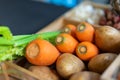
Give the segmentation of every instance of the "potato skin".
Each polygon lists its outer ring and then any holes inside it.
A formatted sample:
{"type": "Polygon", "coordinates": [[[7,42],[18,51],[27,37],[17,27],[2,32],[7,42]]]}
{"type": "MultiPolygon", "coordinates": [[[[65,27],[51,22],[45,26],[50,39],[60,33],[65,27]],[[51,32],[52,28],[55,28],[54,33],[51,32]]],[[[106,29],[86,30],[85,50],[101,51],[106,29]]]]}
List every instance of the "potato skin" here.
{"type": "Polygon", "coordinates": [[[117,54],[111,53],[103,53],[101,54],[100,54],[94,57],[89,61],[88,65],[88,69],[91,71],[99,73],[103,73],[106,69],[107,67],[108,69],[108,67],[113,61],[117,56],[117,54]]]}
{"type": "Polygon", "coordinates": [[[101,27],[97,27],[95,31],[95,43],[101,51],[115,53],[119,53],[120,51],[120,31],[119,31],[116,29],[110,26],[99,26],[101,27]]]}
{"type": "Polygon", "coordinates": [[[75,55],[68,53],[64,53],[59,57],[58,58],[56,64],[56,68],[59,75],[60,73],[60,77],[61,76],[64,78],[68,78],[73,74],[77,72],[78,72],[82,71],[85,67],[84,63],[77,57],[75,55]]]}
{"type": "Polygon", "coordinates": [[[82,72],[78,72],[72,75],[69,80],[100,80],[100,74],[94,72],[88,71],[84,71],[82,72]]]}
{"type": "Polygon", "coordinates": [[[49,67],[45,66],[30,66],[29,69],[31,71],[38,76],[39,76],[41,80],[59,80],[59,77],[54,73],[52,71],[49,67]]]}

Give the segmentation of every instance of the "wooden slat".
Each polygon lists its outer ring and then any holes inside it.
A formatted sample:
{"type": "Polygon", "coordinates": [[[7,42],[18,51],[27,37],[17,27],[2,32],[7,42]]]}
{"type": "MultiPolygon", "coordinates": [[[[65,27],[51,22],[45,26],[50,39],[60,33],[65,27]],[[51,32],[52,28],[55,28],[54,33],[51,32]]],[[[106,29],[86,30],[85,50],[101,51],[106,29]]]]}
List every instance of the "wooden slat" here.
{"type": "Polygon", "coordinates": [[[12,62],[3,62],[5,63],[7,67],[7,71],[9,75],[19,79],[22,80],[24,78],[26,79],[24,80],[29,80],[29,78],[33,78],[39,80],[40,80],[40,77],[34,74],[30,71],[24,68],[17,65],[12,62]]]}
{"type": "Polygon", "coordinates": [[[102,74],[101,79],[104,80],[117,80],[112,76],[117,75],[116,72],[116,70],[117,72],[120,67],[120,53],[118,56],[111,64],[108,68],[109,69],[105,69],[107,70],[102,74]]]}
{"type": "Polygon", "coordinates": [[[2,71],[2,72],[4,76],[5,80],[10,80],[8,75],[7,70],[5,63],[0,63],[0,64],[2,71]]]}

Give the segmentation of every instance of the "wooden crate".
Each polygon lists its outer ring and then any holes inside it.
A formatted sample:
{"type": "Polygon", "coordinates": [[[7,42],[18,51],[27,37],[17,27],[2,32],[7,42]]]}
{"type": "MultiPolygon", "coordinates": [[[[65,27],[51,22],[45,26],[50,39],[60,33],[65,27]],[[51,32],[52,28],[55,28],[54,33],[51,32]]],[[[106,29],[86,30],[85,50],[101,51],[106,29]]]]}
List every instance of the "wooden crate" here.
{"type": "MultiPolygon", "coordinates": [[[[24,62],[24,59],[18,59],[17,61],[13,62],[9,61],[2,63],[1,68],[1,69],[3,73],[3,74],[0,75],[4,75],[4,80],[40,80],[40,77],[36,75],[29,71],[25,68],[26,67],[21,66],[27,62],[24,62]]],[[[77,9],[77,8],[80,4],[79,5],[67,12],[51,23],[43,28],[43,29],[40,30],[36,33],[39,33],[51,31],[55,31],[59,30],[65,26],[63,25],[70,24],[68,23],[76,25],[80,23],[81,22],[74,19],[68,18],[72,15],[70,14],[75,10],[73,9],[77,9]]],[[[110,8],[110,6],[108,5],[104,5],[98,4],[91,2],[86,2],[93,5],[94,7],[103,9],[110,8]]],[[[104,75],[108,72],[106,71],[107,72],[103,74],[101,79],[103,79],[108,76],[104,75]]]]}

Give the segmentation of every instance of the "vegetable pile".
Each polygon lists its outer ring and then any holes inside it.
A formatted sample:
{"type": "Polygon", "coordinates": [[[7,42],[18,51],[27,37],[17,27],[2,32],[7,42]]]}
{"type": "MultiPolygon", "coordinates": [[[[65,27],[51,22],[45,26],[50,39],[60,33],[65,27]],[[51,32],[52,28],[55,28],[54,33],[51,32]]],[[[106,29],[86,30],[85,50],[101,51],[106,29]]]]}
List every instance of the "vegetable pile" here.
{"type": "Polygon", "coordinates": [[[99,24],[102,25],[106,25],[114,27],[120,30],[120,15],[115,14],[112,10],[108,9],[105,9],[104,11],[105,15],[100,18],[99,24]]]}
{"type": "Polygon", "coordinates": [[[12,32],[10,30],[7,26],[0,26],[0,35],[1,33],[0,42],[0,62],[8,60],[12,60],[16,59],[25,55],[25,49],[28,43],[32,41],[32,40],[39,39],[39,38],[42,39],[47,40],[54,44],[53,41],[55,36],[59,34],[61,32],[57,31],[55,32],[51,32],[36,34],[21,35],[15,35],[13,36],[12,32]]]}
{"type": "Polygon", "coordinates": [[[82,22],[77,25],[71,24],[70,23],[65,25],[64,28],[58,31],[41,33],[37,34],[19,35],[13,35],[8,27],[4,26],[0,27],[1,32],[0,43],[0,61],[13,60],[17,59],[21,57],[25,57],[27,60],[32,66],[29,67],[28,70],[41,77],[41,79],[48,80],[77,80],[81,79],[86,80],[96,80],[100,79],[100,76],[108,67],[117,56],[117,55],[120,51],[120,50],[118,50],[120,47],[119,42],[120,44],[120,39],[118,40],[119,35],[120,37],[120,32],[116,29],[110,26],[103,26],[95,28],[90,24],[86,22],[82,22]]]}
{"type": "Polygon", "coordinates": [[[99,22],[100,17],[104,16],[104,10],[100,8],[93,6],[94,5],[89,2],[91,1],[84,1],[86,2],[82,2],[79,6],[78,4],[77,8],[73,8],[75,9],[68,15],[65,15],[65,17],[72,20],[79,21],[79,22],[82,21],[86,21],[90,23],[91,24],[98,24],[99,22]]]}

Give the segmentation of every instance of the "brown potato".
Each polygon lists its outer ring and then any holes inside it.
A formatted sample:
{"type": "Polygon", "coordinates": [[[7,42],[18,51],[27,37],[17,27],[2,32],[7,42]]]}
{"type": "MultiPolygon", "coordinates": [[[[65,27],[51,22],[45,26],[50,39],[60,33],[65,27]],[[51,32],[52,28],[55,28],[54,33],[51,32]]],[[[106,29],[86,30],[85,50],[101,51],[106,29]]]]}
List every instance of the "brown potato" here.
{"type": "Polygon", "coordinates": [[[119,53],[120,51],[120,31],[112,27],[108,26],[103,26],[96,28],[95,33],[95,43],[100,49],[101,50],[105,52],[119,53]]]}
{"type": "Polygon", "coordinates": [[[108,69],[108,67],[113,61],[117,56],[117,54],[111,53],[103,53],[101,54],[100,54],[94,57],[89,61],[88,66],[89,70],[95,72],[99,73],[103,73],[106,69],[107,67],[108,69]]]}
{"type": "Polygon", "coordinates": [[[77,72],[82,71],[85,67],[84,63],[77,57],[74,55],[70,53],[64,53],[59,57],[58,58],[56,63],[56,67],[58,74],[59,74],[64,78],[68,78],[69,77],[73,74],[77,72]]]}
{"type": "Polygon", "coordinates": [[[41,80],[59,80],[59,77],[53,72],[52,71],[49,67],[45,66],[30,66],[29,69],[31,71],[35,74],[39,76],[41,80]]]}
{"type": "Polygon", "coordinates": [[[84,71],[82,72],[78,72],[72,75],[69,80],[100,80],[100,74],[94,72],[88,71],[84,71]]]}

